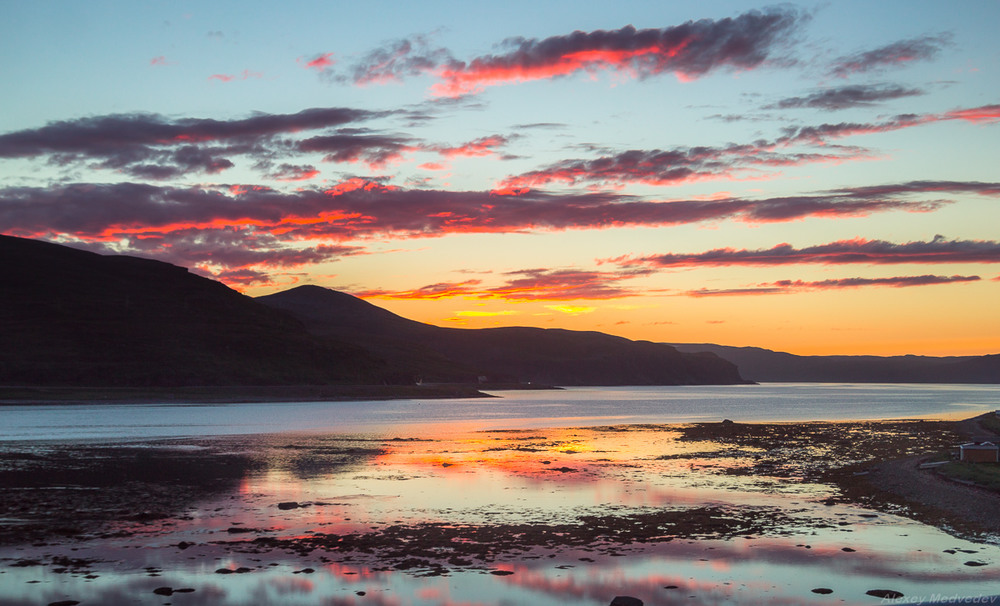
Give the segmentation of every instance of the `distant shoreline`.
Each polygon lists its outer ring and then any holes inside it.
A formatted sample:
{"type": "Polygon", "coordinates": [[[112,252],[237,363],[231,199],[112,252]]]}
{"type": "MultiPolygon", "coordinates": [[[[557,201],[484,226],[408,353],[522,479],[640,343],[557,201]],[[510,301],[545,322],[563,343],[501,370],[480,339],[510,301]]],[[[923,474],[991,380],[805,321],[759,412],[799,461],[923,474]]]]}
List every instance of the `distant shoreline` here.
{"type": "Polygon", "coordinates": [[[202,404],[319,401],[339,401],[415,399],[478,398],[493,397],[482,390],[545,389],[559,389],[553,386],[509,384],[427,384],[423,385],[324,385],[268,386],[130,387],[18,386],[0,386],[0,406],[29,405],[184,403],[202,404]]]}

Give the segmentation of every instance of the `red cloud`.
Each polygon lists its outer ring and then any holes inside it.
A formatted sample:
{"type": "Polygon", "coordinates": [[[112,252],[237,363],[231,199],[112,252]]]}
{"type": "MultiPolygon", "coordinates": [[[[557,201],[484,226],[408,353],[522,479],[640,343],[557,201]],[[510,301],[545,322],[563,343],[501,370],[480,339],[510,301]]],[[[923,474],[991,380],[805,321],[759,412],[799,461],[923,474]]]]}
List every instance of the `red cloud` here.
{"type": "Polygon", "coordinates": [[[748,250],[727,248],[692,254],[666,254],[641,257],[622,257],[605,261],[627,268],[642,267],[652,268],[750,266],[764,266],[806,264],[933,264],[956,263],[1000,263],[1000,242],[976,240],[947,240],[942,236],[937,236],[932,240],[911,242],[900,244],[879,240],[853,239],[797,249],[788,244],[781,244],[769,249],[748,250]]]}
{"type": "Polygon", "coordinates": [[[540,300],[562,301],[582,299],[610,299],[634,296],[636,292],[617,285],[621,281],[647,273],[643,271],[609,272],[570,270],[527,269],[507,273],[511,278],[503,285],[495,287],[482,287],[480,279],[457,283],[442,283],[426,286],[415,290],[399,291],[373,290],[351,293],[363,298],[419,299],[434,299],[458,297],[485,299],[499,299],[515,301],[540,300]]]}
{"type": "Polygon", "coordinates": [[[355,291],[350,294],[363,298],[408,299],[436,299],[475,295],[478,291],[474,288],[482,282],[478,280],[455,283],[440,283],[424,286],[414,290],[398,291],[377,290],[355,291]]]}
{"type": "Polygon", "coordinates": [[[439,146],[429,148],[445,157],[450,158],[458,156],[486,156],[496,153],[493,148],[505,146],[509,140],[505,137],[500,135],[494,135],[483,137],[455,147],[449,147],[439,146]]]}
{"type": "Polygon", "coordinates": [[[332,58],[335,53],[329,52],[330,53],[325,53],[315,56],[313,59],[303,62],[300,57],[300,63],[303,63],[304,68],[309,69],[315,69],[321,71],[332,66],[337,62],[332,58]]]}
{"type": "Polygon", "coordinates": [[[1000,119],[1000,104],[993,104],[970,109],[956,110],[944,114],[941,119],[960,119],[975,123],[984,122],[994,122],[1000,119]]]}
{"type": "Polygon", "coordinates": [[[956,275],[950,276],[923,275],[880,278],[848,278],[817,281],[785,280],[761,284],[754,287],[727,289],[701,289],[685,292],[686,296],[696,297],[786,294],[798,291],[835,290],[876,286],[897,288],[978,281],[982,279],[978,276],[966,276],[956,275]]]}
{"type": "Polygon", "coordinates": [[[764,62],[777,45],[786,39],[801,19],[798,14],[785,10],[772,9],[765,12],[752,11],[734,18],[692,21],[673,27],[637,30],[631,26],[609,31],[580,32],[538,40],[512,39],[505,43],[511,50],[504,54],[479,57],[467,63],[454,61],[439,67],[436,72],[441,81],[433,87],[434,93],[443,96],[458,96],[479,91],[488,86],[560,77],[584,70],[618,70],[642,78],[667,72],[674,73],[685,80],[698,77],[719,68],[752,69],[764,62]]]}
{"type": "Polygon", "coordinates": [[[167,61],[166,57],[161,55],[153,58],[150,61],[150,65],[155,66],[159,66],[172,65],[167,61]]]}
{"type": "Polygon", "coordinates": [[[223,82],[230,82],[236,80],[247,80],[251,78],[258,79],[263,77],[263,74],[259,72],[255,72],[248,70],[244,70],[241,74],[237,75],[221,74],[215,74],[208,77],[208,80],[217,80],[223,82]]]}
{"type": "MultiPolygon", "coordinates": [[[[104,238],[187,227],[213,229],[222,225],[256,225],[261,230],[280,230],[285,237],[347,239],[372,236],[425,237],[460,232],[483,233],[685,224],[730,219],[759,223],[787,221],[810,217],[846,217],[893,210],[928,212],[947,202],[907,199],[925,192],[975,193],[1000,196],[999,184],[948,182],[916,182],[865,189],[828,192],[815,195],[754,200],[734,198],[656,202],[613,193],[560,194],[531,191],[515,195],[494,195],[489,192],[406,189],[387,186],[377,181],[355,178],[322,189],[305,188],[289,193],[262,187],[239,187],[226,193],[209,189],[168,187],[131,183],[105,184],[76,184],[43,188],[13,187],[0,189],[0,214],[5,230],[28,236],[55,233],[72,234],[82,238],[104,238]]],[[[277,170],[295,171],[306,167],[283,166],[277,170]]]]}

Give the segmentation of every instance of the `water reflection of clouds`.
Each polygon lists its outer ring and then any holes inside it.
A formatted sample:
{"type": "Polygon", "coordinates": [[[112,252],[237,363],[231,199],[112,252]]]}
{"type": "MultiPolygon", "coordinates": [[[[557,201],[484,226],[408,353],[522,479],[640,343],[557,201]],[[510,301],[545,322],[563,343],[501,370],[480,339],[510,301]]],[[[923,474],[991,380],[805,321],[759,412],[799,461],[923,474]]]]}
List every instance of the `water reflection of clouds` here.
{"type": "MultiPolygon", "coordinates": [[[[198,588],[174,602],[178,605],[297,604],[416,606],[522,604],[608,603],[614,595],[635,595],[649,604],[823,604],[835,599],[864,602],[864,590],[888,584],[907,593],[971,593],[1000,583],[1000,570],[994,565],[976,568],[962,565],[968,558],[1000,563],[1000,549],[957,540],[937,530],[893,516],[867,518],[867,509],[822,504],[833,488],[783,478],[728,473],[749,460],[738,456],[718,456],[723,446],[709,442],[679,442],[677,432],[650,427],[566,429],[456,434],[421,441],[372,438],[353,441],[312,436],[282,437],[255,442],[262,464],[242,480],[237,490],[200,503],[186,518],[131,526],[138,533],[114,549],[97,541],[82,550],[121,569],[137,570],[155,564],[168,572],[156,579],[105,571],[91,584],[77,578],[49,578],[56,586],[10,598],[11,606],[36,606],[39,595],[51,602],[70,598],[110,606],[132,604],[160,585],[198,588]],[[779,523],[762,525],[753,537],[712,540],[692,538],[717,532],[702,528],[669,529],[677,535],[614,545],[623,558],[557,541],[533,549],[490,552],[495,561],[451,566],[449,578],[420,578],[416,573],[377,571],[390,565],[376,552],[355,555],[323,550],[234,554],[238,548],[215,541],[241,542],[246,549],[256,536],[309,538],[321,533],[377,533],[390,524],[438,523],[480,525],[575,523],[585,515],[626,516],[651,510],[684,510],[719,503],[733,515],[751,518],[764,506],[783,512],[779,523]],[[255,568],[245,575],[213,575],[218,566],[255,568]],[[835,589],[829,598],[810,594],[817,585],[835,589]],[[942,550],[959,545],[977,554],[945,554],[942,550]],[[491,576],[483,568],[511,570],[510,576],[491,576]],[[261,532],[229,534],[232,527],[255,528],[261,532]],[[173,549],[180,539],[197,543],[189,549],[173,549]],[[293,574],[306,566],[316,569],[313,574],[293,574]],[[295,508],[279,509],[281,502],[295,502],[295,508]],[[327,561],[350,557],[352,563],[327,561]]],[[[25,573],[8,571],[4,585],[25,582],[25,573]]]]}

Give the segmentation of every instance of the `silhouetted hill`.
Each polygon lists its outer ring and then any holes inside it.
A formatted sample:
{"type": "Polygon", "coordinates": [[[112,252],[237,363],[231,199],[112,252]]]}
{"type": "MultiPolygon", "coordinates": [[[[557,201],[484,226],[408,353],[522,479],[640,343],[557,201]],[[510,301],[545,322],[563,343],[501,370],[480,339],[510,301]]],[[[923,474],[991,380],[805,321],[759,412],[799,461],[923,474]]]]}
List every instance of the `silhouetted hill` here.
{"type": "Polygon", "coordinates": [[[298,320],[234,291],[220,283],[191,274],[184,268],[156,261],[132,257],[100,255],[50,243],[0,235],[0,385],[165,386],[198,385],[279,385],[383,382],[387,376],[387,365],[358,347],[312,337],[298,320]]]}
{"type": "Polygon", "coordinates": [[[484,329],[459,329],[438,327],[406,319],[350,295],[315,286],[304,286],[258,298],[262,303],[293,313],[315,335],[337,338],[363,346],[389,361],[393,367],[430,381],[474,381],[483,376],[492,382],[528,382],[558,385],[658,385],[745,383],[734,366],[712,354],[683,354],[668,345],[626,339],[596,332],[517,327],[484,329]]]}
{"type": "Polygon", "coordinates": [[[754,347],[734,347],[711,344],[673,344],[678,350],[688,352],[711,352],[737,365],[742,375],[750,380],[761,382],[837,382],[860,383],[870,382],[893,383],[1000,383],[1000,355],[954,357],[906,356],[801,356],[754,347]]]}

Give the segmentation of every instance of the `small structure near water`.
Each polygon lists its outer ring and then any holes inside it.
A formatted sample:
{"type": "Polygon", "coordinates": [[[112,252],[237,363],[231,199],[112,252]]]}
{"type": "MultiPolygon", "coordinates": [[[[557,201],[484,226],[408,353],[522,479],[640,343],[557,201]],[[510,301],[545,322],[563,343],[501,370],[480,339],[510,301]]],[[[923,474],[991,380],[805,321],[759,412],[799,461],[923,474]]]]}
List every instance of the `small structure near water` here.
{"type": "Polygon", "coordinates": [[[960,460],[964,462],[981,463],[995,463],[1000,462],[1000,446],[992,442],[969,443],[960,445],[960,460]]]}

